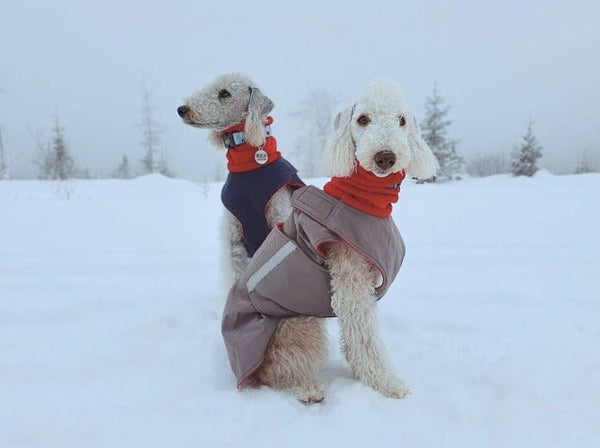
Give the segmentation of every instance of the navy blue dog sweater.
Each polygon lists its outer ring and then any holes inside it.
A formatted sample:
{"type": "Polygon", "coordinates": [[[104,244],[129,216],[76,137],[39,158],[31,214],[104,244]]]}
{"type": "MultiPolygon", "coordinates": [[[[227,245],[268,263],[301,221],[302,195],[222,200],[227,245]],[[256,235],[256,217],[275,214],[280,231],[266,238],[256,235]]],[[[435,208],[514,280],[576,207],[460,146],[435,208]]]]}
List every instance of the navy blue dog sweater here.
{"type": "Polygon", "coordinates": [[[268,225],[265,214],[267,204],[275,193],[287,185],[299,188],[305,185],[297,175],[297,170],[281,156],[278,160],[254,170],[242,172],[230,172],[222,189],[221,198],[224,205],[241,223],[243,230],[243,243],[249,257],[252,257],[263,242],[271,230],[268,225]]]}

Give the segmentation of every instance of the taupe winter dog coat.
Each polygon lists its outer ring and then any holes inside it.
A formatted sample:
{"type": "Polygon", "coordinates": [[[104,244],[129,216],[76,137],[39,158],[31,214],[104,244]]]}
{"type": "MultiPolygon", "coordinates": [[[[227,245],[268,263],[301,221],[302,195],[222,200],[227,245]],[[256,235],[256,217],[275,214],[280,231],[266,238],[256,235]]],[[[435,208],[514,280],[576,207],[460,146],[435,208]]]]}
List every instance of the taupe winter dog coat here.
{"type": "Polygon", "coordinates": [[[335,317],[331,304],[329,271],[325,266],[321,245],[330,242],[345,242],[365,257],[382,274],[383,282],[375,289],[378,300],[383,296],[399,271],[405,252],[403,240],[391,217],[379,218],[353,208],[313,186],[308,186],[299,189],[293,193],[292,200],[293,213],[286,222],[273,229],[252,259],[244,274],[231,289],[225,307],[222,324],[222,331],[232,368],[238,382],[238,387],[243,387],[243,383],[262,363],[266,349],[280,319],[300,315],[322,317],[335,317]]]}

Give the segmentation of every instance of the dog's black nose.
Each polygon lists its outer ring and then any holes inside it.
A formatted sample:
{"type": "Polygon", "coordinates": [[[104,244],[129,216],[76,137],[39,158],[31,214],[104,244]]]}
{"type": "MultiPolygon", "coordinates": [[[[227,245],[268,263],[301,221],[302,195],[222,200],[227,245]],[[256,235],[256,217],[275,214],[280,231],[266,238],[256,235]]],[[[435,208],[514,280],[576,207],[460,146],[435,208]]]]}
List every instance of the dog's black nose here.
{"type": "Polygon", "coordinates": [[[183,118],[189,110],[189,107],[184,105],[179,107],[178,106],[177,111],[178,115],[183,118]]]}
{"type": "Polygon", "coordinates": [[[390,168],[394,165],[396,161],[396,157],[394,153],[388,150],[383,150],[385,151],[380,151],[375,154],[374,159],[377,166],[381,169],[386,170],[390,168]]]}

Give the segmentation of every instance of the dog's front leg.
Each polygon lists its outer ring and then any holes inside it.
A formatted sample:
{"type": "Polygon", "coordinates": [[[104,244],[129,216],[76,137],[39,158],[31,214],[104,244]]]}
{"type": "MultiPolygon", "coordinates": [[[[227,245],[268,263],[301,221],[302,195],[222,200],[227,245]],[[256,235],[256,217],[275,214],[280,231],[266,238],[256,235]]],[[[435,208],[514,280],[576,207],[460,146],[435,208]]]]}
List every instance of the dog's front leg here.
{"type": "Polygon", "coordinates": [[[242,226],[235,216],[226,209],[222,218],[221,233],[221,257],[222,285],[228,291],[235,281],[239,279],[244,271],[249,261],[247,252],[242,242],[243,232],[242,226]]]}
{"type": "Polygon", "coordinates": [[[286,186],[275,193],[266,206],[266,217],[269,227],[272,228],[279,222],[286,221],[291,214],[292,213],[291,198],[294,188],[286,186]]]}
{"type": "Polygon", "coordinates": [[[331,275],[332,307],[338,318],[341,334],[342,349],[355,377],[367,385],[378,391],[387,397],[402,398],[409,392],[396,377],[383,345],[379,339],[377,328],[376,301],[374,284],[377,276],[365,259],[344,243],[336,243],[329,248],[327,261],[331,275]]]}

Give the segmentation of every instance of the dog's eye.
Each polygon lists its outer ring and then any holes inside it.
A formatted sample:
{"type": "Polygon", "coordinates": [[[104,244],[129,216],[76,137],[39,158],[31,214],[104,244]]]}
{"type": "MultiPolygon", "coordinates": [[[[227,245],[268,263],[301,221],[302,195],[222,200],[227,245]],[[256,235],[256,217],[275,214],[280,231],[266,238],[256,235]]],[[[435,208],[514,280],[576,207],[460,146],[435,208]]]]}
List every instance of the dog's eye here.
{"type": "Polygon", "coordinates": [[[231,95],[229,91],[225,89],[223,89],[219,91],[218,96],[219,99],[223,99],[231,97],[231,95]]]}
{"type": "Polygon", "coordinates": [[[368,125],[371,121],[369,117],[368,116],[363,114],[358,117],[357,122],[359,125],[364,126],[368,125]]]}
{"type": "Polygon", "coordinates": [[[404,127],[406,124],[406,120],[404,116],[402,114],[399,118],[399,123],[401,127],[404,127]]]}

